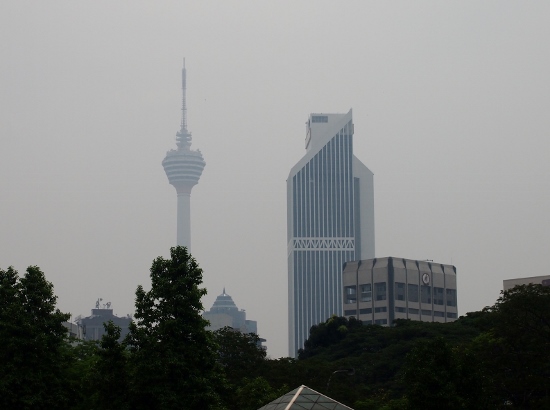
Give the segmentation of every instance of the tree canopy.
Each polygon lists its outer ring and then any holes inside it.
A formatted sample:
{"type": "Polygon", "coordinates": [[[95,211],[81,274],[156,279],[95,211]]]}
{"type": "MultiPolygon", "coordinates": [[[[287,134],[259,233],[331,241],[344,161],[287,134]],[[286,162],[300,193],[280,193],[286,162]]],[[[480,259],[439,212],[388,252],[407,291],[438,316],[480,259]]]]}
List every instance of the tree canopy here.
{"type": "Polygon", "coordinates": [[[61,313],[56,307],[56,297],[53,292],[53,285],[45,279],[43,272],[37,266],[30,266],[21,278],[11,266],[6,270],[0,270],[0,343],[2,347],[0,355],[0,408],[64,408],[67,404],[67,398],[64,392],[64,378],[65,364],[63,353],[66,329],[61,322],[68,320],[71,315],[61,313]]]}
{"type": "Polygon", "coordinates": [[[134,408],[181,409],[183,403],[187,409],[209,409],[219,407],[219,397],[217,392],[221,385],[221,372],[216,356],[217,349],[210,334],[205,328],[208,322],[200,316],[203,309],[201,298],[207,291],[199,287],[202,282],[202,270],[184,247],[175,247],[170,249],[170,259],[159,257],[154,260],[150,270],[151,290],[146,291],[139,285],[136,291],[136,304],[135,319],[131,324],[127,342],[130,351],[133,368],[134,408]]]}
{"type": "Polygon", "coordinates": [[[151,287],[147,292],[142,286],[137,287],[135,319],[126,340],[119,342],[120,329],[112,323],[104,323],[106,332],[99,342],[70,340],[63,324],[69,316],[58,311],[52,286],[38,267],[31,266],[21,278],[12,267],[0,271],[0,341],[3,347],[0,357],[0,408],[36,408],[199,409],[254,410],[298,386],[304,384],[357,410],[383,409],[392,410],[443,408],[468,410],[506,408],[531,409],[550,408],[548,381],[550,377],[550,288],[539,285],[520,286],[502,293],[494,305],[477,312],[470,312],[451,323],[433,323],[398,320],[389,327],[363,324],[357,320],[334,316],[313,327],[298,359],[287,358],[271,359],[260,345],[258,334],[246,334],[227,328],[212,332],[206,330],[207,321],[202,318],[202,270],[184,247],[171,248],[169,259],[160,257],[154,260],[150,269],[151,287]]]}

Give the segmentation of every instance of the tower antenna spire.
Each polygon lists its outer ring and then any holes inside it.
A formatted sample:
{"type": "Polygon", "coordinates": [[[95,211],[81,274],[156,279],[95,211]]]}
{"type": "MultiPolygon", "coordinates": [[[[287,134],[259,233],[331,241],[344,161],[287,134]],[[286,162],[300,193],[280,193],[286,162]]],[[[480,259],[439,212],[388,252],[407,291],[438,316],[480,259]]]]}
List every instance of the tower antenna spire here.
{"type": "Polygon", "coordinates": [[[182,111],[181,128],[180,132],[183,134],[188,134],[187,125],[187,119],[186,96],[186,77],[185,58],[183,59],[182,78],[182,111]]]}

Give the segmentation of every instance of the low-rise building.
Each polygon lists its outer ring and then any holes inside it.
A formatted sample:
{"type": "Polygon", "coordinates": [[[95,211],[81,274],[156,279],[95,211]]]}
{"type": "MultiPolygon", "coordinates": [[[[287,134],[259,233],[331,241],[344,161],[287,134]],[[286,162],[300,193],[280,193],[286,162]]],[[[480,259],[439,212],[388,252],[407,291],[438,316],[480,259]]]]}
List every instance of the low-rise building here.
{"type": "Polygon", "coordinates": [[[385,257],[349,262],[344,265],[343,274],[343,308],[344,316],[348,317],[352,316],[367,324],[391,325],[395,319],[407,319],[432,322],[450,322],[456,320],[458,316],[457,305],[457,291],[456,268],[451,265],[442,264],[431,261],[423,261],[392,257],[385,257]]]}
{"type": "Polygon", "coordinates": [[[545,275],[543,276],[528,277],[522,278],[508,279],[503,281],[503,290],[505,291],[510,289],[518,285],[539,284],[546,286],[550,286],[550,275],[545,275]]]}

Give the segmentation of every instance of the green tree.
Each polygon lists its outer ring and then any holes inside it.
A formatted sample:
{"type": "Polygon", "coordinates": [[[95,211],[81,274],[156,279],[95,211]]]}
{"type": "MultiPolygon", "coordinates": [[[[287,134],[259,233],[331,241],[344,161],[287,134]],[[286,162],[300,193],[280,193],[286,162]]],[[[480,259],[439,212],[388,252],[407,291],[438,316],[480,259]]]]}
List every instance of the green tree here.
{"type": "Polygon", "coordinates": [[[265,369],[266,363],[266,351],[260,344],[260,337],[254,333],[243,333],[230,327],[225,327],[212,332],[215,342],[218,347],[218,361],[224,373],[226,384],[225,388],[220,394],[224,403],[227,408],[238,410],[251,408],[255,409],[276,398],[266,399],[272,397],[272,393],[279,391],[273,389],[267,380],[261,377],[265,369]],[[249,395],[249,402],[246,401],[245,395],[249,395]],[[256,403],[264,403],[256,406],[256,403]]]}
{"type": "Polygon", "coordinates": [[[305,359],[313,356],[319,353],[325,348],[338,343],[347,336],[348,332],[352,332],[360,328],[363,322],[352,317],[348,319],[344,317],[340,317],[333,315],[322,324],[311,326],[309,338],[305,341],[303,349],[299,349],[298,354],[298,359],[305,359]]]}
{"type": "Polygon", "coordinates": [[[235,330],[229,327],[225,327],[213,332],[213,338],[218,347],[218,360],[224,371],[228,384],[235,386],[239,385],[244,378],[249,378],[254,374],[260,374],[261,370],[265,363],[266,351],[260,345],[260,339],[258,335],[253,333],[243,333],[235,330]]]}
{"type": "Polygon", "coordinates": [[[73,404],[75,408],[93,408],[91,401],[95,400],[94,396],[96,392],[94,377],[94,370],[99,357],[98,352],[99,346],[99,342],[94,340],[72,340],[70,344],[68,342],[65,347],[65,359],[68,364],[66,383],[66,388],[70,395],[70,400],[73,404]]]}
{"type": "Polygon", "coordinates": [[[502,349],[502,340],[495,338],[493,332],[487,331],[474,338],[471,342],[457,347],[454,352],[458,368],[458,377],[456,381],[457,391],[462,398],[463,408],[470,410],[476,410],[501,408],[506,401],[507,394],[501,389],[502,385],[499,380],[502,376],[499,369],[502,363],[509,359],[501,355],[502,349]]]}
{"type": "Polygon", "coordinates": [[[443,338],[439,337],[433,340],[420,343],[407,355],[406,361],[403,371],[403,377],[406,388],[406,396],[412,409],[457,409],[461,408],[461,401],[457,394],[455,382],[458,376],[457,368],[451,347],[443,338]]]}
{"type": "Polygon", "coordinates": [[[70,315],[61,313],[56,307],[56,297],[53,292],[53,285],[47,281],[42,271],[37,266],[30,266],[23,277],[19,277],[17,272],[11,267],[6,270],[0,270],[0,343],[2,347],[0,355],[0,408],[32,408],[36,409],[65,408],[68,404],[68,396],[64,386],[66,371],[64,356],[67,330],[62,324],[69,319],[70,315]]]}
{"type": "Polygon", "coordinates": [[[121,328],[110,321],[104,324],[105,332],[100,342],[100,347],[96,352],[97,356],[97,360],[92,370],[93,374],[92,379],[94,403],[96,408],[125,410],[129,407],[128,360],[128,356],[125,343],[119,343],[121,328]]]}
{"type": "Polygon", "coordinates": [[[550,390],[547,383],[550,378],[550,287],[534,284],[515,287],[504,292],[493,306],[485,309],[491,320],[491,330],[486,333],[483,338],[478,339],[473,347],[477,362],[483,364],[483,371],[490,379],[494,394],[502,401],[521,408],[550,408],[550,390]]]}
{"type": "Polygon", "coordinates": [[[280,388],[286,385],[292,388],[298,387],[302,384],[310,385],[305,370],[307,366],[305,361],[299,361],[293,358],[287,358],[267,359],[265,362],[261,376],[269,382],[269,384],[275,388],[280,388]]]}
{"type": "Polygon", "coordinates": [[[268,382],[263,377],[257,377],[252,379],[244,378],[240,386],[237,388],[232,408],[243,410],[256,410],[290,391],[286,385],[278,389],[272,388],[268,382]]]}
{"type": "Polygon", "coordinates": [[[208,322],[201,315],[202,307],[201,298],[207,291],[199,286],[202,282],[202,270],[184,247],[173,247],[170,259],[159,257],[153,261],[150,271],[151,283],[151,291],[146,291],[139,285],[136,292],[136,306],[135,319],[131,324],[127,341],[132,357],[133,407],[137,409],[210,409],[219,407],[219,397],[217,393],[221,386],[221,372],[217,359],[217,349],[210,332],[204,329],[208,322]]]}

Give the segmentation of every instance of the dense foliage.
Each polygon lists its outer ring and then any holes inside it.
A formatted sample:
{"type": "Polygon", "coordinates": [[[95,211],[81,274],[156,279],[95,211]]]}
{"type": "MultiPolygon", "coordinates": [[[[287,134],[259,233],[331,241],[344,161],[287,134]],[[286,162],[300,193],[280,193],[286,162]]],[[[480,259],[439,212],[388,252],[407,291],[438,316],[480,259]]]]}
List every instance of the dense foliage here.
{"type": "Polygon", "coordinates": [[[65,408],[68,404],[68,398],[64,390],[64,376],[67,367],[64,360],[66,330],[62,322],[68,320],[70,315],[61,313],[56,307],[56,298],[53,293],[53,285],[47,281],[38,267],[32,265],[21,278],[11,266],[6,271],[0,270],[0,348],[0,408],[6,409],[25,408],[65,408]]]}
{"type": "Polygon", "coordinates": [[[172,248],[170,259],[157,258],[151,266],[151,291],[137,288],[135,321],[127,338],[119,342],[120,329],[110,322],[105,324],[106,333],[99,343],[68,340],[62,322],[69,318],[55,308],[56,299],[52,286],[37,267],[29,267],[22,278],[12,267],[0,272],[0,338],[3,348],[0,358],[0,408],[173,409],[201,409],[254,410],[298,386],[304,384],[358,410],[383,409],[529,409],[550,408],[550,390],[547,386],[550,375],[550,288],[537,285],[520,286],[503,293],[494,305],[479,312],[469,313],[452,323],[429,323],[397,320],[391,328],[364,324],[357,320],[334,316],[313,328],[298,358],[269,359],[256,334],[243,334],[229,327],[210,333],[202,316],[202,272],[185,248],[172,248]]]}
{"type": "MultiPolygon", "coordinates": [[[[389,328],[357,325],[354,321],[334,317],[311,329],[310,338],[300,353],[303,362],[319,369],[317,373],[327,380],[330,376],[324,366],[331,362],[331,369],[355,368],[354,376],[339,375],[331,380],[330,391],[331,396],[357,409],[396,408],[426,409],[435,408],[461,409],[532,408],[550,408],[550,390],[547,385],[550,378],[550,288],[539,285],[523,285],[504,292],[494,305],[479,312],[469,313],[452,323],[428,323],[398,320],[389,328]]],[[[323,381],[314,376],[303,382],[323,392],[323,381]]]]}
{"type": "Polygon", "coordinates": [[[222,383],[216,348],[211,333],[204,329],[208,323],[201,315],[203,308],[200,298],[206,294],[206,290],[198,287],[202,282],[202,271],[184,247],[171,248],[171,259],[159,257],[153,262],[150,272],[151,282],[151,290],[147,292],[140,285],[136,292],[136,306],[135,319],[130,326],[130,332],[126,342],[129,348],[133,385],[133,409],[182,409],[182,402],[190,409],[207,409],[220,407],[218,392],[222,383]]]}

